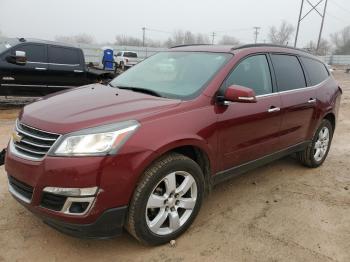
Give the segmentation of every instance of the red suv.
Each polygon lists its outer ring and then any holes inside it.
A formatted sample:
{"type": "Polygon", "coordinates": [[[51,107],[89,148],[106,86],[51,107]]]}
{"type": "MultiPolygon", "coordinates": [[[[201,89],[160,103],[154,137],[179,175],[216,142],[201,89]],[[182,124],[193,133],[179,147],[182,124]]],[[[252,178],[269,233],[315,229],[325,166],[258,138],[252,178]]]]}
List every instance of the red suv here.
{"type": "Polygon", "coordinates": [[[20,114],[7,149],[5,163],[11,195],[21,203],[51,226],[62,232],[76,236],[104,238],[120,234],[124,228],[142,243],[154,245],[164,243],[179,236],[190,226],[200,209],[204,197],[215,184],[282,157],[295,153],[302,164],[312,168],[320,166],[324,161],[329,150],[335,126],[342,91],[323,62],[303,51],[290,48],[267,45],[251,45],[235,48],[224,46],[194,45],[177,47],[154,55],[117,77],[107,86],[97,84],[85,86],[46,97],[25,107],[20,114]]]}

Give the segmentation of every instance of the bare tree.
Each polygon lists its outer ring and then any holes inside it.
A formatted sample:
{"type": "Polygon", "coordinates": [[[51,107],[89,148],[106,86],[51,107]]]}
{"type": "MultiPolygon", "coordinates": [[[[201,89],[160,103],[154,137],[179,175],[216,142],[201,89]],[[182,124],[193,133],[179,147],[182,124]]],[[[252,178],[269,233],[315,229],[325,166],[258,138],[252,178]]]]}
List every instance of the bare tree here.
{"type": "Polygon", "coordinates": [[[335,54],[343,55],[348,54],[350,54],[350,26],[347,26],[342,30],[333,34],[331,34],[331,39],[333,43],[335,46],[335,54]]]}
{"type": "Polygon", "coordinates": [[[240,44],[239,40],[236,38],[232,36],[227,35],[223,35],[220,41],[219,40],[219,44],[224,45],[231,45],[236,46],[240,44]]]}
{"type": "Polygon", "coordinates": [[[323,56],[328,55],[331,51],[331,46],[330,42],[326,39],[321,39],[318,51],[317,48],[317,43],[313,41],[311,41],[303,48],[309,51],[311,53],[317,55],[323,56]]]}
{"type": "Polygon", "coordinates": [[[117,34],[115,43],[116,45],[127,46],[142,46],[143,42],[142,40],[138,38],[125,35],[118,35],[117,34]]]}
{"type": "Polygon", "coordinates": [[[84,34],[80,34],[71,36],[56,36],[55,39],[57,41],[67,43],[74,43],[87,44],[91,44],[95,43],[94,37],[90,35],[83,33],[84,34]]]}
{"type": "Polygon", "coordinates": [[[184,44],[196,44],[196,39],[195,35],[191,32],[190,31],[186,31],[184,35],[184,44]]]}
{"type": "Polygon", "coordinates": [[[185,34],[182,30],[177,30],[173,33],[172,40],[174,45],[180,45],[184,44],[185,34]]]}
{"type": "Polygon", "coordinates": [[[285,21],[284,20],[278,28],[275,26],[270,27],[269,36],[268,34],[269,40],[272,44],[287,45],[294,31],[294,29],[293,25],[290,24],[285,21]]]}
{"type": "Polygon", "coordinates": [[[196,44],[209,44],[210,42],[209,36],[204,34],[198,33],[196,36],[196,44]]]}

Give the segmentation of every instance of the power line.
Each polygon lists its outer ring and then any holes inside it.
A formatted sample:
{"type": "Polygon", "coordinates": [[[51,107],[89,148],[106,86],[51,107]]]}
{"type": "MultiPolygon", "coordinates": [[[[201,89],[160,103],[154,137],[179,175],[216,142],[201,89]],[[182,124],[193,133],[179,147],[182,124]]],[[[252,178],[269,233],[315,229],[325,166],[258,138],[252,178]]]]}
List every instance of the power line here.
{"type": "Polygon", "coordinates": [[[298,46],[297,45],[298,38],[299,34],[300,25],[303,19],[306,17],[313,11],[317,12],[318,15],[322,18],[321,23],[319,34],[318,36],[317,49],[318,50],[320,43],[323,31],[324,23],[326,14],[328,14],[327,9],[328,0],[320,0],[315,4],[311,3],[309,0],[301,0],[301,4],[300,9],[298,21],[296,34],[295,37],[294,47],[298,46]],[[304,8],[305,8],[304,5],[305,1],[311,6],[311,7],[304,16],[302,16],[304,8]],[[322,3],[324,3],[323,9],[322,13],[316,8],[322,3]]]}
{"type": "Polygon", "coordinates": [[[334,15],[328,11],[326,12],[328,16],[330,16],[335,19],[342,23],[349,24],[349,21],[347,21],[335,15],[334,15]]]}
{"type": "Polygon", "coordinates": [[[346,12],[350,13],[350,10],[344,7],[338,3],[336,1],[332,0],[331,3],[338,7],[340,9],[346,12]]]}
{"type": "Polygon", "coordinates": [[[251,30],[250,26],[249,28],[242,28],[236,29],[220,30],[216,30],[213,32],[218,33],[233,32],[245,31],[249,31],[251,30]]]}

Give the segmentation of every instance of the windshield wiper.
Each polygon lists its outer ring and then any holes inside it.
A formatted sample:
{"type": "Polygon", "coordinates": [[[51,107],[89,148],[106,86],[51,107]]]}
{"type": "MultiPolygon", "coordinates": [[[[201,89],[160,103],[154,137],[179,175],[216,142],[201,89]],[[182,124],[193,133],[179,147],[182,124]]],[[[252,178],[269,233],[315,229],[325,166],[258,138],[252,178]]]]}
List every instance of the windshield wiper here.
{"type": "Polygon", "coordinates": [[[131,90],[131,91],[143,93],[158,97],[162,97],[163,96],[159,93],[153,90],[143,88],[139,87],[122,86],[115,86],[120,89],[131,90]]]}

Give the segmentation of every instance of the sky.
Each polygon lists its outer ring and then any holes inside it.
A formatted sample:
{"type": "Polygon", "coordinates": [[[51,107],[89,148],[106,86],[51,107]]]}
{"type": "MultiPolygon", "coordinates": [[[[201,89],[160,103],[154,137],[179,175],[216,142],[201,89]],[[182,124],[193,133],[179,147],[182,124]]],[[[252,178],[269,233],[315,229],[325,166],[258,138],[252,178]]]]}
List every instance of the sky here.
{"type": "MultiPolygon", "coordinates": [[[[263,42],[268,39],[268,33],[270,26],[277,26],[284,20],[296,26],[299,14],[301,0],[171,0],[37,0],[0,0],[0,30],[2,34],[11,37],[31,37],[52,40],[57,36],[85,33],[93,36],[97,42],[114,42],[116,34],[122,34],[142,38],[142,26],[156,31],[146,31],[146,37],[155,40],[165,40],[176,30],[189,30],[195,33],[202,33],[210,35],[214,30],[217,34],[216,41],[224,34],[234,36],[244,43],[250,43],[254,41],[253,26],[261,27],[258,41],[263,42]]],[[[328,0],[328,10],[326,16],[323,37],[328,38],[330,34],[340,30],[350,24],[350,0],[328,0]]],[[[302,47],[311,40],[317,41],[321,20],[317,12],[312,12],[310,16],[306,17],[301,24],[298,46],[302,47]]],[[[304,14],[310,9],[306,0],[304,14]]],[[[310,0],[311,3],[317,3],[319,0],[310,0]]],[[[322,4],[318,9],[323,12],[322,4]]]]}

